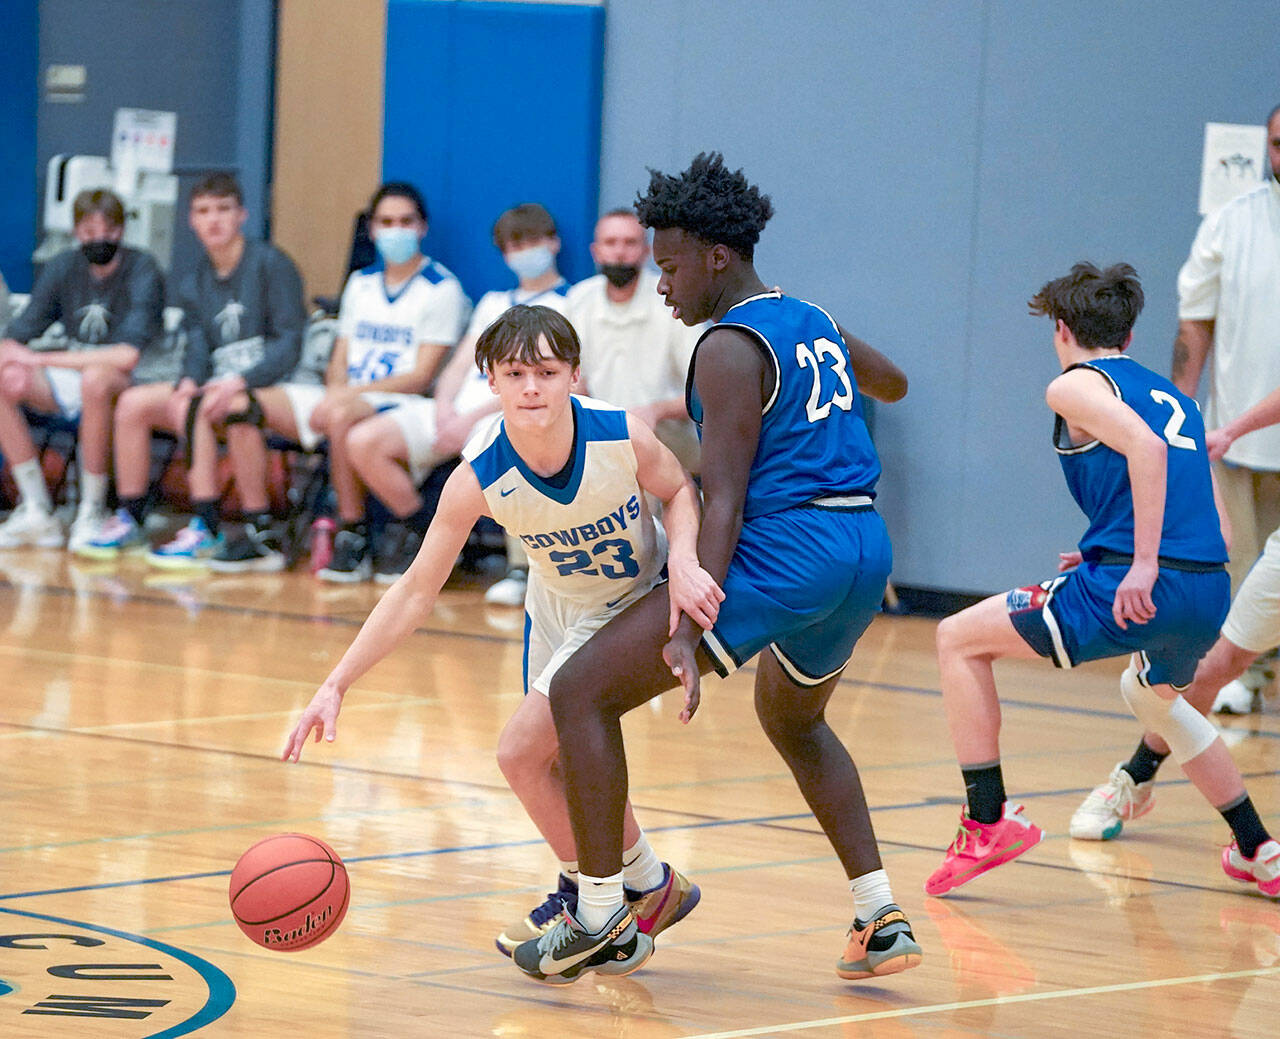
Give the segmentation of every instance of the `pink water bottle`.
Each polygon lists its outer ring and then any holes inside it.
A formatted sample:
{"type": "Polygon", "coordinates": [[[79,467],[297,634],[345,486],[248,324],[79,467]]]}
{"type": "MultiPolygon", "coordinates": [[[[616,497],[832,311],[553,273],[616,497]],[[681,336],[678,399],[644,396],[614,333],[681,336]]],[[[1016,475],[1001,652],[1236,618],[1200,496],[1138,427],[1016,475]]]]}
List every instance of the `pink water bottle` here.
{"type": "Polygon", "coordinates": [[[336,529],[336,525],[332,517],[322,516],[314,520],[310,532],[309,546],[310,560],[310,569],[313,574],[328,566],[332,558],[333,540],[336,529]]]}

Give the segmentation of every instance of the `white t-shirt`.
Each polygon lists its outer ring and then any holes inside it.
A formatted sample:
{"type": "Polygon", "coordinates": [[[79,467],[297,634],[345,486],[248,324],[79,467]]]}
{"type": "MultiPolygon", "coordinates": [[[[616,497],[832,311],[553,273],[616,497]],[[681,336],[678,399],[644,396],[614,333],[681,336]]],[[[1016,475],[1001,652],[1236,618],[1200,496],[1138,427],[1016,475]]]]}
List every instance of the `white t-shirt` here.
{"type": "MultiPolygon", "coordinates": [[[[1238,197],[1204,218],[1178,278],[1180,320],[1215,320],[1205,419],[1208,428],[1215,428],[1237,417],[1280,385],[1280,185],[1271,177],[1266,183],[1238,197]]],[[[1227,462],[1261,470],[1280,470],[1280,426],[1271,426],[1238,439],[1225,456],[1227,462]]]]}
{"type": "MultiPolygon", "coordinates": [[[[473,342],[491,324],[509,308],[518,304],[546,306],[562,314],[567,314],[566,294],[569,290],[568,282],[563,279],[554,286],[537,292],[530,292],[519,288],[485,293],[476,306],[463,338],[473,342]]],[[[464,414],[492,400],[493,396],[488,386],[487,376],[472,364],[454,399],[454,411],[464,414]]]]}
{"type": "MultiPolygon", "coordinates": [[[[619,304],[608,300],[604,275],[596,275],[575,285],[568,294],[569,314],[582,343],[581,370],[588,394],[624,408],[634,408],[673,398],[683,398],[693,349],[706,326],[688,327],[674,317],[657,292],[658,275],[645,269],[639,274],[636,291],[629,301],[619,304]]],[[[659,424],[658,435],[687,466],[697,466],[697,437],[692,421],[667,420],[659,424]]]]}
{"type": "Polygon", "coordinates": [[[414,370],[420,343],[445,344],[451,348],[460,338],[470,312],[470,302],[456,277],[439,263],[427,258],[419,271],[392,294],[387,291],[382,263],[351,274],[342,294],[338,323],[338,335],[347,341],[348,383],[357,386],[414,370]]]}

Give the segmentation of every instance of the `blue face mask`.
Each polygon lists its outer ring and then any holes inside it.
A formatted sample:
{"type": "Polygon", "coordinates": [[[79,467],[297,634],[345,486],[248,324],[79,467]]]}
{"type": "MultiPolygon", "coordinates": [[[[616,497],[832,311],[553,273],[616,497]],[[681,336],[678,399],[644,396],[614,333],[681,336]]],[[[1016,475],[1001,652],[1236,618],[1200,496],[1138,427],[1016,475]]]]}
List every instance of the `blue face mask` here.
{"type": "Polygon", "coordinates": [[[420,236],[411,228],[394,227],[381,229],[374,236],[375,247],[387,265],[396,265],[406,263],[419,252],[420,236]]]}
{"type": "Polygon", "coordinates": [[[550,271],[554,267],[555,256],[547,245],[540,245],[505,254],[504,261],[520,281],[536,279],[550,271]]]}

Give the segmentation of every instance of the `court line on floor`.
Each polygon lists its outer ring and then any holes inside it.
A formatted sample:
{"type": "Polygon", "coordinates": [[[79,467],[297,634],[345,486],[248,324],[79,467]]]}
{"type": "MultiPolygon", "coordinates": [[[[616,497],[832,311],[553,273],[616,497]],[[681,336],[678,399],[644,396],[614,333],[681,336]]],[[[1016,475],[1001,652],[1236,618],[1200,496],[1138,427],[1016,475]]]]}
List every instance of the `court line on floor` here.
{"type": "Polygon", "coordinates": [[[1245,970],[1133,982],[996,997],[985,999],[936,1004],[761,1027],[692,1035],[684,1039],[745,1039],[749,1037],[774,1035],[871,1021],[923,1016],[979,1008],[1128,992],[1267,976],[1280,974],[1280,967],[1266,967],[1245,970]]]}
{"type": "MultiPolygon", "coordinates": [[[[365,618],[347,618],[305,614],[295,614],[278,610],[207,602],[202,608],[223,612],[310,623],[333,624],[350,627],[362,627],[365,618]]],[[[1029,701],[1012,698],[1001,698],[1003,707],[1017,706],[1025,708],[1094,717],[1102,717],[1132,721],[1132,714],[1122,710],[1113,711],[1059,703],[1029,701]]],[[[840,686],[861,685],[880,690],[901,692],[939,698],[941,693],[939,689],[882,682],[845,675],[839,681],[840,686]]],[[[447,628],[422,627],[413,634],[518,644],[520,637],[502,636],[484,632],[463,631],[447,628]]],[[[97,598],[111,598],[107,593],[94,591],[87,593],[55,585],[38,585],[41,591],[59,595],[87,595],[97,598]]],[[[129,600],[150,605],[182,608],[168,598],[130,594],[129,600]]],[[[1280,739],[1280,731],[1254,729],[1248,734],[1280,739]]],[[[0,579],[0,587],[21,587],[6,579],[0,579]]],[[[289,679],[279,679],[284,682],[296,682],[289,679]]]]}

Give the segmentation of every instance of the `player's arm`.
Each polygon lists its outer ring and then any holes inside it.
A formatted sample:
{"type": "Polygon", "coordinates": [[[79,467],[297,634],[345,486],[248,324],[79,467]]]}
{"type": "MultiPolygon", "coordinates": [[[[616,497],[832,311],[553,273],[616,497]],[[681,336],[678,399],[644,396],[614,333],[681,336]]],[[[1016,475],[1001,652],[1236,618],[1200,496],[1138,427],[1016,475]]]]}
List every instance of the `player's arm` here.
{"type": "MultiPolygon", "coordinates": [[[[759,441],[763,403],[773,375],[755,343],[733,329],[718,329],[701,342],[694,367],[694,380],[702,405],[703,518],[698,540],[698,557],[703,567],[718,584],[722,585],[740,534],[749,473],[759,441]]],[[[685,689],[686,703],[680,718],[687,723],[696,709],[700,695],[695,653],[701,633],[696,624],[685,615],[664,651],[664,657],[685,689]]]]}
{"type": "Polygon", "coordinates": [[[430,385],[432,378],[441,360],[448,349],[448,344],[431,342],[419,342],[414,366],[410,371],[392,375],[371,382],[361,388],[362,392],[367,391],[406,394],[423,394],[430,385]]]}
{"type": "Polygon", "coordinates": [[[1215,507],[1219,521],[1220,529],[1226,549],[1230,553],[1233,531],[1219,483],[1214,472],[1211,467],[1210,475],[1215,507]]]}
{"type": "Polygon", "coordinates": [[[900,368],[885,356],[841,326],[836,326],[844,340],[850,357],[851,367],[857,381],[859,391],[881,402],[890,403],[898,401],[906,395],[909,381],[900,368]]]}
{"type": "Polygon", "coordinates": [[[1134,511],[1134,560],[1126,577],[1120,582],[1113,605],[1113,615],[1121,628],[1127,628],[1127,621],[1146,622],[1156,614],[1151,592],[1158,574],[1158,557],[1163,524],[1167,473],[1167,445],[1132,409],[1116,396],[1105,379],[1085,368],[1064,372],[1050,384],[1046,392],[1047,404],[1075,430],[1103,443],[1126,457],[1134,511]]]}
{"type": "Polygon", "coordinates": [[[347,690],[424,622],[429,615],[477,518],[488,513],[483,494],[471,466],[463,464],[451,475],[441,495],[440,504],[413,563],[380,599],[346,652],[317,691],[290,734],[281,759],[297,761],[308,738],[314,731],[316,740],[332,741],[336,735],[336,719],[347,690]]]}
{"type": "Polygon", "coordinates": [[[674,635],[682,614],[687,615],[703,629],[709,629],[714,625],[720,603],[724,597],[722,590],[698,562],[697,547],[699,528],[698,494],[692,480],[669,449],[659,441],[643,421],[634,416],[628,416],[628,431],[637,459],[637,477],[640,487],[663,501],[663,525],[667,533],[670,612],[669,635],[674,635]]]}
{"type": "Polygon", "coordinates": [[[1215,323],[1213,319],[1184,319],[1179,321],[1179,326],[1173,349],[1171,381],[1186,395],[1195,397],[1202,372],[1212,345],[1215,323]]]}
{"type": "Polygon", "coordinates": [[[440,374],[434,395],[437,402],[437,411],[443,410],[449,414],[453,414],[453,405],[459,391],[470,370],[475,364],[475,348],[478,337],[468,334],[459,343],[440,374]]]}
{"type": "Polygon", "coordinates": [[[1206,434],[1206,443],[1211,461],[1216,461],[1222,458],[1234,441],[1247,434],[1280,422],[1280,389],[1277,389],[1233,420],[1218,429],[1206,434]]]}

